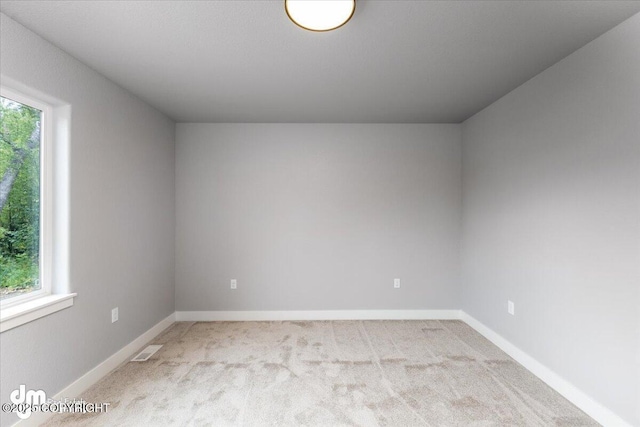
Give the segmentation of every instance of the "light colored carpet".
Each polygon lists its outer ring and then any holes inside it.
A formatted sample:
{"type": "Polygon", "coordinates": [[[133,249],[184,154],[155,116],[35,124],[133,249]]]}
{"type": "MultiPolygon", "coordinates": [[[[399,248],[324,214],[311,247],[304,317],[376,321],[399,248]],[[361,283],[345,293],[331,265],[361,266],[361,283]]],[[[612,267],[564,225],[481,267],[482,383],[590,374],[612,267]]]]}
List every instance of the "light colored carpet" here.
{"type": "Polygon", "coordinates": [[[313,322],[178,322],[152,342],[165,345],[149,362],[131,362],[124,364],[81,396],[89,402],[112,402],[108,414],[90,415],[57,415],[46,425],[124,426],[437,426],[590,426],[598,424],[461,321],[317,321],[313,322]]]}

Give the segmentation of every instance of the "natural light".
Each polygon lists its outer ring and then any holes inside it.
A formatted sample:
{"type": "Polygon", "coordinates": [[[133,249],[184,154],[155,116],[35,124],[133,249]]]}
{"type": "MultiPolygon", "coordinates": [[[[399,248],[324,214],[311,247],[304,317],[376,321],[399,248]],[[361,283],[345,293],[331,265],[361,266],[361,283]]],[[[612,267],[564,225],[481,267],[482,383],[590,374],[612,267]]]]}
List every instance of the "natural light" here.
{"type": "Polygon", "coordinates": [[[0,97],[0,277],[0,299],[5,300],[30,293],[41,289],[40,278],[40,167],[41,123],[42,111],[4,97],[0,97]]]}

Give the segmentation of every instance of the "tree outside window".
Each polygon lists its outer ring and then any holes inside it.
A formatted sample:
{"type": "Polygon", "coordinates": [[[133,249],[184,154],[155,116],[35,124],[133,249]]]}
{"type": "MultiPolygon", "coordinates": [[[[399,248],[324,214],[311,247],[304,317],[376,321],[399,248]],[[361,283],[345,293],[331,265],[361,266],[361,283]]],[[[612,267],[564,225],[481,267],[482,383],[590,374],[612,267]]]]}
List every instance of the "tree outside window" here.
{"type": "Polygon", "coordinates": [[[40,160],[42,111],[4,97],[0,97],[0,299],[5,299],[40,289],[40,182],[40,160]]]}

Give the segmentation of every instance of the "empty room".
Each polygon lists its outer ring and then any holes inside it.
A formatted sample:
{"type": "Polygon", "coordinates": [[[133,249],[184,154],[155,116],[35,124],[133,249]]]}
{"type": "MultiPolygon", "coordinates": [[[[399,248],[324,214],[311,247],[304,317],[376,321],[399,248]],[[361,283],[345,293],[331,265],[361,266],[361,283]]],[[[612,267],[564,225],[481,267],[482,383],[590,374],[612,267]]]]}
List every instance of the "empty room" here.
{"type": "Polygon", "coordinates": [[[307,426],[322,427],[587,426],[640,427],[640,1],[201,0],[0,1],[0,426],[307,426]]]}

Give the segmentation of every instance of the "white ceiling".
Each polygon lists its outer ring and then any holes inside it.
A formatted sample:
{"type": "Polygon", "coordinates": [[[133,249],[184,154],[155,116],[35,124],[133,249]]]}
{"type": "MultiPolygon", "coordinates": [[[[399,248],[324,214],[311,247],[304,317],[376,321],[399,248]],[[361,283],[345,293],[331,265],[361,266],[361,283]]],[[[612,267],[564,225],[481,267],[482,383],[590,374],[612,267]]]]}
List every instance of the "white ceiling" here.
{"type": "Polygon", "coordinates": [[[354,17],[346,26],[329,33],[306,32],[287,20],[282,1],[1,1],[0,10],[180,122],[460,122],[617,24],[640,11],[639,1],[406,1],[358,0],[354,17]]]}

